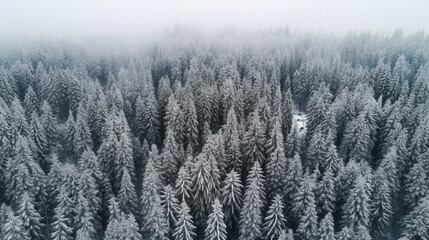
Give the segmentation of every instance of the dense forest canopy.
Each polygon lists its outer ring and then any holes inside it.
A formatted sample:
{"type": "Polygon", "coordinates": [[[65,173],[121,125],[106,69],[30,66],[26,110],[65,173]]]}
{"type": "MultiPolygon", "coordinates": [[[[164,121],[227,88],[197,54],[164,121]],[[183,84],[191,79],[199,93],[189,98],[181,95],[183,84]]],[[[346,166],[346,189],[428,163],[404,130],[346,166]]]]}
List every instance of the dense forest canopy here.
{"type": "Polygon", "coordinates": [[[165,31],[163,37],[130,42],[114,39],[96,38],[86,41],[60,41],[48,40],[5,42],[0,48],[0,239],[47,239],[58,240],[117,239],[128,240],[151,239],[237,239],[242,240],[265,239],[339,240],[356,239],[429,239],[429,37],[422,32],[406,35],[399,30],[388,36],[369,32],[351,33],[344,36],[293,33],[286,29],[241,32],[231,29],[208,35],[187,28],[165,31]]]}

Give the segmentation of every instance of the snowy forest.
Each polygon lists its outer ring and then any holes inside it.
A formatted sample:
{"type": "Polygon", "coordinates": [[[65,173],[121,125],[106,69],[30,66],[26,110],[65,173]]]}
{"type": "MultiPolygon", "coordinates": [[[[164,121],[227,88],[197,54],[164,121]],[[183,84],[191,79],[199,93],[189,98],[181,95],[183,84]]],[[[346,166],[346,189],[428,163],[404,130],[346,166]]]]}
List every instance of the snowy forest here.
{"type": "Polygon", "coordinates": [[[367,32],[352,32],[342,36],[292,32],[287,28],[247,32],[227,30],[211,35],[185,29],[165,31],[160,38],[137,42],[128,42],[111,39],[14,41],[0,45],[0,239],[104,240],[227,240],[381,240],[385,239],[416,240],[429,239],[429,36],[421,32],[405,34],[400,30],[386,35],[367,32]]]}

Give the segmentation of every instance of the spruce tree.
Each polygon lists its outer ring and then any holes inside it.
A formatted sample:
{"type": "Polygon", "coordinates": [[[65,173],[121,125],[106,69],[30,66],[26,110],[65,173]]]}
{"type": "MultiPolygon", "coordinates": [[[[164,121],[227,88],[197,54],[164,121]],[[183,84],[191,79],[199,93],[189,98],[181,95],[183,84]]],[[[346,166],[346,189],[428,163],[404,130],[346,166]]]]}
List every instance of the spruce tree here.
{"type": "Polygon", "coordinates": [[[239,174],[232,169],[231,172],[227,174],[223,182],[223,186],[221,190],[221,200],[223,207],[225,215],[226,224],[229,230],[232,231],[238,228],[239,214],[242,204],[242,192],[243,186],[241,182],[241,179],[239,174]]]}
{"type": "MultiPolygon", "coordinates": [[[[243,206],[240,214],[240,218],[239,239],[242,240],[251,239],[255,239],[261,237],[262,213],[261,214],[263,203],[261,196],[261,191],[260,187],[259,180],[256,175],[252,176],[249,175],[244,196],[243,206]]],[[[259,163],[256,161],[255,165],[259,163]]]]}
{"type": "Polygon", "coordinates": [[[355,180],[355,184],[351,191],[343,208],[342,224],[351,228],[355,228],[359,226],[365,227],[365,228],[369,226],[369,198],[366,183],[366,179],[362,176],[358,176],[355,180]]]}
{"type": "Polygon", "coordinates": [[[285,93],[283,98],[282,111],[282,116],[283,114],[282,121],[282,131],[285,139],[291,131],[293,122],[293,115],[294,113],[292,95],[290,89],[288,89],[285,93]]]}
{"type": "Polygon", "coordinates": [[[238,131],[238,127],[237,118],[233,107],[228,112],[226,123],[224,126],[224,136],[225,156],[225,160],[227,164],[227,170],[231,169],[235,169],[235,171],[239,171],[242,167],[240,147],[240,140],[238,131]]]}
{"type": "Polygon", "coordinates": [[[299,219],[299,223],[297,231],[299,236],[304,239],[314,240],[318,239],[319,234],[318,229],[317,222],[318,224],[317,215],[314,194],[314,179],[310,176],[306,175],[308,176],[304,176],[303,185],[298,193],[295,197],[295,211],[299,219]]]}
{"type": "Polygon", "coordinates": [[[31,237],[25,229],[24,227],[24,223],[23,222],[19,216],[14,216],[14,213],[10,210],[7,214],[7,220],[5,224],[2,228],[3,231],[2,231],[1,235],[2,239],[8,240],[17,239],[28,240],[32,239],[31,237]]]}
{"type": "Polygon", "coordinates": [[[147,163],[143,181],[141,199],[142,213],[141,211],[142,221],[141,230],[143,239],[167,239],[168,229],[167,221],[164,214],[165,209],[162,207],[160,198],[158,192],[160,189],[160,181],[158,173],[151,159],[149,159],[148,163],[147,163]]]}
{"type": "Polygon", "coordinates": [[[319,231],[320,236],[319,239],[324,240],[336,239],[335,238],[334,220],[332,215],[331,212],[328,212],[320,222],[319,231]]]}
{"type": "Polygon", "coordinates": [[[68,195],[68,193],[65,187],[61,187],[61,189],[58,194],[57,199],[58,204],[55,208],[54,212],[55,212],[54,222],[52,224],[52,230],[51,235],[52,239],[59,240],[69,240],[73,239],[73,204],[72,200],[68,195]]]}
{"type": "Polygon", "coordinates": [[[176,178],[178,167],[181,160],[180,158],[179,147],[175,139],[175,135],[172,129],[168,128],[167,131],[167,135],[164,141],[164,145],[163,150],[161,154],[162,161],[160,173],[161,179],[165,180],[165,182],[169,184],[173,183],[176,178]]]}
{"type": "Polygon", "coordinates": [[[248,131],[245,134],[242,141],[242,148],[243,168],[249,170],[257,160],[261,165],[265,165],[265,146],[264,148],[265,142],[264,134],[262,131],[260,119],[259,114],[256,109],[252,114],[248,131]]]}
{"type": "Polygon", "coordinates": [[[161,202],[161,204],[165,210],[165,218],[167,219],[167,223],[169,234],[169,238],[171,238],[173,234],[175,224],[177,223],[176,215],[178,212],[179,205],[178,201],[174,195],[175,195],[175,193],[173,189],[169,184],[162,189],[160,196],[161,202]]]}
{"type": "Polygon", "coordinates": [[[47,170],[48,168],[48,163],[46,162],[45,155],[47,155],[48,149],[48,141],[46,137],[44,129],[40,122],[40,120],[36,112],[31,113],[30,133],[31,137],[35,145],[37,155],[33,157],[35,157],[43,169],[47,170]]]}
{"type": "Polygon", "coordinates": [[[119,192],[117,197],[118,201],[119,209],[126,214],[136,214],[137,212],[138,201],[137,196],[135,189],[134,183],[132,182],[130,174],[128,172],[127,168],[124,168],[122,176],[122,179],[119,192]]]}
{"type": "Polygon", "coordinates": [[[267,175],[267,181],[269,188],[268,192],[270,196],[274,196],[275,194],[279,194],[283,192],[284,180],[285,173],[286,169],[286,158],[284,153],[283,142],[283,136],[281,130],[280,120],[276,117],[274,120],[274,124],[271,131],[271,138],[270,142],[273,144],[270,156],[269,155],[268,162],[266,167],[267,175]]]}
{"type": "Polygon", "coordinates": [[[42,111],[41,118],[40,118],[44,131],[47,141],[49,147],[54,146],[56,142],[58,139],[58,123],[55,115],[54,114],[52,109],[47,101],[44,101],[41,109],[42,111]]]}
{"type": "Polygon", "coordinates": [[[429,198],[425,197],[419,201],[418,205],[408,214],[404,217],[403,222],[403,227],[401,235],[407,239],[428,239],[429,237],[429,198]]]}
{"type": "Polygon", "coordinates": [[[104,238],[106,240],[113,240],[119,238],[119,233],[118,229],[120,224],[123,220],[123,214],[120,209],[118,203],[115,198],[116,197],[112,197],[109,201],[109,217],[107,226],[105,231],[104,238]]]}
{"type": "Polygon", "coordinates": [[[265,217],[263,227],[263,232],[267,239],[276,239],[280,236],[281,232],[285,227],[286,220],[285,219],[283,212],[284,207],[283,206],[283,201],[280,195],[278,194],[276,195],[275,195],[265,217]]]}
{"type": "Polygon", "coordinates": [[[190,212],[190,210],[186,203],[187,202],[182,202],[179,210],[177,215],[178,217],[176,224],[175,230],[173,235],[174,239],[179,240],[192,240],[196,236],[195,231],[196,227],[194,226],[192,217],[189,212],[190,212]]]}
{"type": "Polygon", "coordinates": [[[145,104],[143,112],[143,117],[142,122],[143,126],[143,130],[145,134],[145,139],[147,139],[150,145],[151,144],[158,143],[160,136],[160,130],[161,124],[158,103],[153,95],[153,93],[149,93],[146,104],[145,104]]]}
{"type": "Polygon", "coordinates": [[[205,230],[205,239],[214,240],[226,240],[227,236],[226,225],[224,222],[224,215],[222,209],[222,207],[219,200],[216,198],[213,205],[212,206],[213,211],[212,212],[208,217],[207,226],[205,230]]]}
{"type": "Polygon", "coordinates": [[[191,184],[192,186],[191,178],[189,173],[189,169],[185,166],[184,165],[180,167],[176,181],[175,190],[176,190],[177,198],[180,202],[184,202],[190,200],[190,198],[192,193],[191,184]]]}
{"type": "Polygon", "coordinates": [[[21,219],[22,220],[25,231],[27,231],[29,236],[33,239],[43,239],[44,237],[43,233],[42,233],[44,226],[42,222],[42,218],[35,208],[34,202],[35,200],[26,192],[25,192],[22,197],[19,208],[16,213],[21,219]]]}
{"type": "Polygon", "coordinates": [[[73,138],[74,153],[78,157],[86,150],[92,150],[93,146],[93,142],[88,124],[87,114],[86,109],[85,111],[82,105],[80,105],[78,111],[75,126],[75,130],[73,138]]]}

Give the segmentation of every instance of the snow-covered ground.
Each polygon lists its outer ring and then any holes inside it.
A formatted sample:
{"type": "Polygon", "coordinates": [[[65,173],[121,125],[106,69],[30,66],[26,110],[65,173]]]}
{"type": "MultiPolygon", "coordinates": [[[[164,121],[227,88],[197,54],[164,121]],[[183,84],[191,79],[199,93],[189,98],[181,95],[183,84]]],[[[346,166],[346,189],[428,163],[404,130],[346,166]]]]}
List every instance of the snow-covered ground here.
{"type": "Polygon", "coordinates": [[[306,132],[306,123],[307,121],[306,114],[302,112],[296,112],[293,117],[294,117],[293,125],[297,127],[298,135],[301,136],[306,132]]]}

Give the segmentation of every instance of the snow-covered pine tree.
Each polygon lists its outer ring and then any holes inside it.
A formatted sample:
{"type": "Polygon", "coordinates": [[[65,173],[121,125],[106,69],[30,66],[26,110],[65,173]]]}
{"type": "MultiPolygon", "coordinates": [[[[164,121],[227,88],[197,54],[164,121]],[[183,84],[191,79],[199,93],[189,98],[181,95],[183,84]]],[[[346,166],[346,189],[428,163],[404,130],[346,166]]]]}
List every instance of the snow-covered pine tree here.
{"type": "Polygon", "coordinates": [[[240,140],[238,130],[238,126],[237,119],[234,108],[231,108],[228,112],[227,116],[226,123],[223,128],[224,137],[225,155],[225,161],[227,164],[227,169],[225,170],[235,169],[235,171],[239,171],[242,167],[240,147],[240,140]]]}
{"type": "Polygon", "coordinates": [[[267,239],[276,239],[280,237],[281,231],[286,228],[285,227],[286,221],[283,212],[284,209],[282,196],[278,194],[276,194],[273,199],[264,219],[263,229],[264,235],[265,235],[267,239]]]}
{"type": "Polygon", "coordinates": [[[160,189],[160,184],[161,184],[158,173],[151,158],[149,159],[145,170],[142,188],[141,200],[142,212],[141,211],[142,221],[141,230],[143,238],[151,240],[167,239],[168,229],[167,221],[165,217],[165,209],[162,207],[160,198],[158,193],[160,189]]]}
{"type": "MultiPolygon", "coordinates": [[[[263,202],[261,194],[262,189],[258,178],[258,174],[249,174],[243,199],[243,205],[242,210],[240,214],[239,231],[239,239],[242,240],[253,239],[261,237],[262,233],[261,231],[262,223],[262,212],[263,202]]],[[[259,165],[259,162],[255,162],[255,165],[259,165]]],[[[259,167],[255,166],[257,167],[253,167],[255,170],[259,167]]]]}
{"type": "Polygon", "coordinates": [[[167,127],[166,137],[164,140],[163,149],[161,154],[162,162],[160,172],[160,176],[162,180],[169,184],[172,184],[176,178],[177,171],[181,160],[180,157],[179,147],[176,141],[175,134],[171,128],[167,127]]]}
{"type": "Polygon", "coordinates": [[[44,226],[42,222],[43,220],[41,216],[37,211],[34,204],[35,200],[31,195],[26,192],[24,192],[20,203],[19,208],[16,213],[22,221],[24,229],[32,239],[43,239],[44,237],[43,230],[44,226]]]}
{"type": "Polygon", "coordinates": [[[47,139],[48,147],[53,147],[58,139],[58,123],[55,115],[54,114],[52,109],[47,101],[44,101],[41,109],[42,111],[41,118],[40,116],[41,123],[43,127],[46,138],[47,139]]]}
{"type": "Polygon", "coordinates": [[[190,214],[190,210],[185,201],[184,200],[181,204],[180,208],[177,215],[177,220],[175,230],[173,235],[174,239],[179,240],[193,240],[196,235],[195,232],[196,227],[194,226],[192,217],[190,214]]]}
{"type": "Polygon", "coordinates": [[[284,152],[284,146],[283,135],[281,131],[281,123],[279,118],[275,116],[273,125],[271,131],[271,140],[268,141],[272,144],[272,149],[269,151],[271,152],[269,157],[267,160],[268,162],[266,167],[268,188],[268,192],[270,197],[283,193],[284,181],[287,161],[284,152]]]}
{"type": "Polygon", "coordinates": [[[335,233],[334,224],[334,220],[332,215],[331,212],[328,212],[320,222],[319,229],[319,235],[320,233],[319,239],[322,240],[328,240],[335,239],[335,233]]]}
{"type": "Polygon", "coordinates": [[[1,238],[7,240],[17,239],[28,240],[32,239],[30,235],[27,233],[29,232],[24,229],[24,224],[20,217],[19,216],[15,216],[12,210],[10,210],[7,214],[7,220],[2,228],[1,238]]]}
{"type": "Polygon", "coordinates": [[[192,185],[191,178],[189,173],[189,169],[186,166],[182,165],[179,170],[178,175],[176,181],[175,190],[177,195],[177,199],[181,202],[184,202],[189,200],[191,196],[192,192],[192,188],[191,190],[192,185]]]}
{"type": "Polygon", "coordinates": [[[231,169],[231,172],[227,174],[222,184],[221,195],[221,201],[224,209],[226,225],[231,232],[238,228],[239,214],[242,204],[242,192],[243,186],[241,182],[241,178],[239,174],[235,171],[231,169]]]}
{"type": "Polygon", "coordinates": [[[81,105],[80,105],[77,112],[75,127],[75,130],[73,138],[74,154],[75,152],[76,157],[78,157],[86,150],[92,150],[93,148],[93,142],[88,124],[87,113],[83,106],[81,105]]]}
{"type": "Polygon", "coordinates": [[[318,224],[314,193],[314,178],[306,174],[303,179],[303,183],[295,198],[294,210],[299,220],[299,223],[297,231],[298,235],[303,239],[315,240],[318,239],[319,234],[318,229],[318,224]]]}
{"type": "Polygon", "coordinates": [[[118,200],[118,205],[122,212],[126,214],[135,214],[137,213],[138,201],[137,195],[135,189],[135,187],[127,168],[124,168],[121,181],[120,188],[117,198],[118,200]]]}
{"type": "Polygon", "coordinates": [[[424,196],[419,202],[417,206],[403,218],[403,228],[400,234],[407,239],[429,239],[429,198],[424,196]]]}
{"type": "Polygon", "coordinates": [[[107,240],[112,240],[117,239],[120,237],[118,233],[119,233],[118,229],[120,224],[123,220],[123,218],[122,220],[123,214],[120,209],[118,203],[115,198],[116,197],[112,197],[109,201],[109,217],[104,235],[104,239],[107,240]]]}
{"type": "Polygon", "coordinates": [[[258,111],[256,109],[252,114],[252,115],[249,121],[249,125],[248,130],[245,134],[242,140],[242,148],[243,168],[248,171],[253,166],[256,161],[260,163],[263,167],[265,164],[265,139],[263,131],[262,133],[261,123],[258,111]]]}
{"type": "Polygon", "coordinates": [[[226,240],[227,236],[226,225],[224,221],[224,215],[222,210],[222,206],[220,203],[219,199],[216,198],[213,205],[212,204],[212,209],[213,209],[211,213],[208,217],[207,224],[207,226],[205,230],[205,238],[203,239],[214,240],[226,240]]]}
{"type": "Polygon", "coordinates": [[[175,192],[171,186],[167,185],[162,189],[160,194],[161,204],[165,210],[165,217],[167,220],[168,229],[169,233],[169,238],[171,238],[173,234],[175,225],[177,221],[176,216],[179,210],[179,203],[175,196],[175,192]]]}
{"type": "Polygon", "coordinates": [[[343,208],[342,225],[353,229],[361,226],[367,228],[369,225],[369,216],[370,218],[369,203],[370,199],[368,195],[369,191],[368,192],[365,176],[359,175],[355,180],[355,184],[351,190],[346,202],[343,208]]]}

